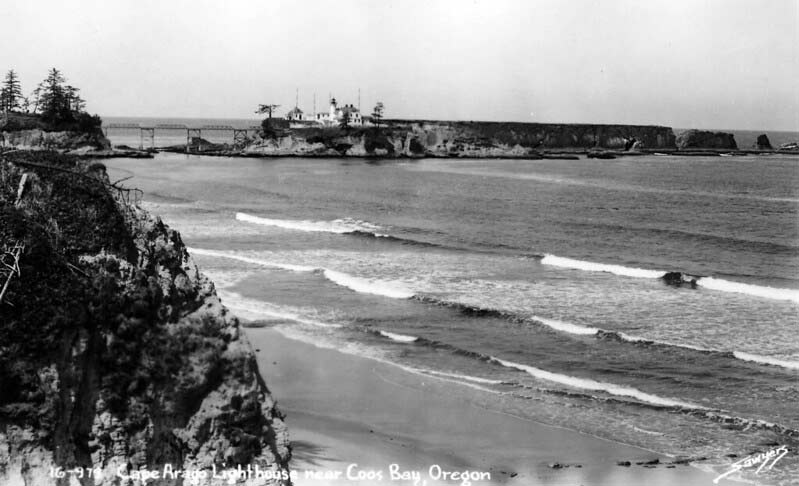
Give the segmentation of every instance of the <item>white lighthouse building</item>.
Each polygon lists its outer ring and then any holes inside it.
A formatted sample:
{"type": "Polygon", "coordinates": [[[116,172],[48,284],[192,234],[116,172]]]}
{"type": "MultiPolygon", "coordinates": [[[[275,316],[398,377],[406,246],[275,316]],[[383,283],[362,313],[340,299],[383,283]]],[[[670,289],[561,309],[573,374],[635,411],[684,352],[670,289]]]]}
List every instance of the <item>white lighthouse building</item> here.
{"type": "Polygon", "coordinates": [[[331,98],[328,113],[318,113],[316,117],[316,121],[321,124],[327,126],[339,125],[346,112],[349,116],[349,124],[352,126],[360,126],[364,124],[364,121],[358,108],[351,104],[339,106],[335,98],[331,98]]]}

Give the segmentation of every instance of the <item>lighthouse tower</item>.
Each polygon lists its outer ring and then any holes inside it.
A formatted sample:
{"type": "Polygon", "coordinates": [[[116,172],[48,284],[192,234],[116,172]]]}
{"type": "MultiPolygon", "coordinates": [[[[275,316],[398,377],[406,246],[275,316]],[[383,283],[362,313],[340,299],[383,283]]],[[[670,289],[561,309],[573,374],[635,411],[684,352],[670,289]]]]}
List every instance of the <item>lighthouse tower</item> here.
{"type": "Polygon", "coordinates": [[[337,103],[335,98],[331,98],[329,112],[329,119],[331,122],[335,122],[337,118],[337,103]]]}

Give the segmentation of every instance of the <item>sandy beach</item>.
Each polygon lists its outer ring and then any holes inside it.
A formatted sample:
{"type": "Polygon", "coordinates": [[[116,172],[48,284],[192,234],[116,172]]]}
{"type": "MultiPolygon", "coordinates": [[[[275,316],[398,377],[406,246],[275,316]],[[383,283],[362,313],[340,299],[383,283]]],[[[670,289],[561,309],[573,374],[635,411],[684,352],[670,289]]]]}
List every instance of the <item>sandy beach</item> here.
{"type": "MultiPolygon", "coordinates": [[[[287,417],[294,453],[292,468],[299,473],[298,485],[388,484],[454,484],[565,485],[710,485],[715,475],[692,466],[668,464],[672,459],[648,451],[491,411],[465,398],[464,386],[412,373],[393,365],[290,339],[269,328],[247,328],[246,332],[256,353],[260,371],[287,417]],[[655,466],[635,465],[655,459],[661,463],[655,466]],[[616,464],[628,460],[633,464],[627,468],[616,464]],[[445,472],[462,474],[444,479],[445,472]]],[[[724,479],[719,484],[734,484],[724,479]]]]}

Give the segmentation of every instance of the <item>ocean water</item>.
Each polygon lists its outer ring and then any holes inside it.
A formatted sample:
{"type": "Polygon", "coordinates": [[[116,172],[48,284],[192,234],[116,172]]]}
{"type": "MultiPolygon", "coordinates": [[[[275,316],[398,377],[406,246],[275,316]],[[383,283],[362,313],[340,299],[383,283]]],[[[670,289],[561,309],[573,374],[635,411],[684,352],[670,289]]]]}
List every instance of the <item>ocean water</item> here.
{"type": "Polygon", "coordinates": [[[719,472],[747,455],[785,445],[792,451],[771,469],[744,475],[769,484],[789,484],[799,472],[799,157],[641,157],[596,161],[440,160],[382,161],[289,158],[257,159],[158,154],[154,160],[113,159],[106,162],[113,179],[132,176],[126,183],[144,190],[144,206],[181,232],[196,262],[215,281],[223,303],[244,320],[274,328],[290,337],[396,364],[412,372],[461,383],[473,401],[489,409],[562,426],[679,457],[706,458],[696,463],[719,472]],[[661,277],[671,271],[685,273],[696,285],[668,286],[661,277]]]}

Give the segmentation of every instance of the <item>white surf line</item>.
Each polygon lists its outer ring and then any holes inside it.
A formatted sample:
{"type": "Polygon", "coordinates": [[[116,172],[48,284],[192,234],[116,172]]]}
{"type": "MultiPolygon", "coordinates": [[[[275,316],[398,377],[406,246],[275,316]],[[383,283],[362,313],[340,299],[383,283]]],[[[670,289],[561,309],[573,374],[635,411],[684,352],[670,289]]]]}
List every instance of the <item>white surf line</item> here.
{"type": "Polygon", "coordinates": [[[697,285],[710,289],[720,291],[738,293],[765,298],[779,300],[785,300],[799,303],[799,290],[793,289],[777,288],[747,284],[710,277],[703,277],[697,280],[697,285]]]}
{"type": "Polygon", "coordinates": [[[327,323],[305,318],[295,313],[281,309],[273,304],[255,299],[247,298],[238,293],[224,290],[218,290],[217,292],[224,306],[231,310],[234,314],[241,313],[246,320],[255,321],[264,318],[263,320],[274,319],[297,322],[298,323],[327,328],[340,328],[345,327],[341,324],[327,323]]]}
{"type": "Polygon", "coordinates": [[[339,234],[351,233],[357,231],[369,232],[371,233],[382,228],[364,221],[348,219],[338,219],[331,221],[288,220],[272,219],[255,216],[239,212],[235,216],[236,220],[265,226],[269,226],[292,230],[308,232],[323,232],[339,234]]]}
{"type": "Polygon", "coordinates": [[[602,391],[613,395],[631,397],[654,405],[683,408],[702,410],[706,410],[707,408],[643,392],[634,388],[596,381],[591,379],[581,378],[558,374],[530,366],[512,362],[493,357],[492,356],[491,360],[508,368],[514,368],[525,372],[536,378],[565,385],[576,388],[594,391],[602,391]]]}
{"type": "Polygon", "coordinates": [[[667,272],[663,271],[626,267],[619,265],[605,264],[579,260],[556,256],[547,253],[541,260],[542,264],[566,268],[590,271],[611,273],[616,275],[633,277],[654,279],[663,277],[667,272]]]}
{"type": "Polygon", "coordinates": [[[736,351],[733,351],[733,355],[738,359],[745,361],[754,362],[760,364],[764,364],[782,367],[788,369],[799,370],[799,361],[792,361],[766,356],[759,355],[736,351]]]}
{"type": "MultiPolygon", "coordinates": [[[[689,344],[682,344],[645,338],[631,335],[621,332],[574,324],[568,322],[545,318],[535,315],[530,318],[535,322],[565,333],[577,335],[594,336],[601,332],[618,335],[622,340],[632,343],[651,343],[655,345],[686,349],[706,353],[714,353],[725,354],[731,351],[701,347],[689,344]]],[[[732,350],[732,354],[737,360],[752,362],[764,365],[769,365],[792,369],[799,370],[799,361],[795,361],[732,350]]]]}
{"type": "Polygon", "coordinates": [[[313,267],[297,265],[274,262],[247,257],[226,252],[188,247],[187,248],[190,254],[192,254],[231,259],[262,266],[287,270],[298,272],[313,272],[317,268],[313,267]]]}
{"type": "Polygon", "coordinates": [[[394,341],[405,343],[409,343],[416,342],[419,338],[415,336],[404,335],[381,330],[379,333],[383,336],[388,338],[394,341]]]}
{"type": "MultiPolygon", "coordinates": [[[[742,294],[776,300],[784,300],[799,303],[799,290],[795,289],[778,288],[748,284],[710,277],[700,277],[696,279],[696,285],[712,290],[742,294]]],[[[542,264],[565,268],[587,271],[602,272],[631,277],[653,279],[662,278],[667,272],[660,270],[655,270],[626,267],[619,265],[598,263],[573,259],[547,254],[541,260],[542,264]]]]}
{"type": "Polygon", "coordinates": [[[413,297],[415,293],[402,285],[395,283],[376,280],[370,280],[353,276],[345,273],[327,269],[323,269],[324,276],[329,280],[341,286],[343,286],[360,293],[378,295],[398,299],[409,299],[413,297]]]}
{"type": "Polygon", "coordinates": [[[193,248],[186,248],[190,253],[220,258],[226,258],[262,266],[300,272],[321,272],[326,279],[338,285],[360,293],[376,295],[398,299],[410,299],[416,294],[404,285],[397,282],[389,282],[378,280],[372,280],[353,276],[346,273],[333,270],[322,267],[315,267],[281,263],[242,256],[226,252],[193,248]]]}

